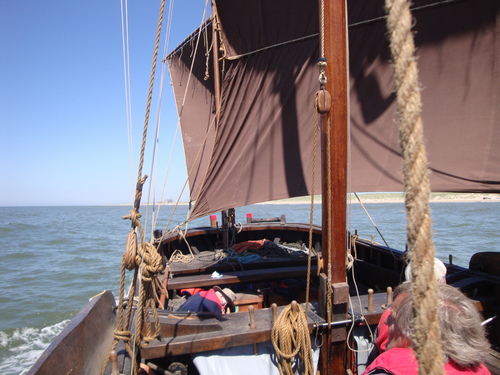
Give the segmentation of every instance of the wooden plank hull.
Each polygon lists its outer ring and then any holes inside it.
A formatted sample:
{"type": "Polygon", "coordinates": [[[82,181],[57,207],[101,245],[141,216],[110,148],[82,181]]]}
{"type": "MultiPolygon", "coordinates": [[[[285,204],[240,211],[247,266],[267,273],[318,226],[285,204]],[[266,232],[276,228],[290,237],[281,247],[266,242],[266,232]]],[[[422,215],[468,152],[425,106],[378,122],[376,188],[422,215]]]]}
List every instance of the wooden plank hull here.
{"type": "Polygon", "coordinates": [[[103,363],[110,349],[113,339],[113,334],[116,324],[116,304],[113,295],[109,290],[102,294],[92,298],[61,333],[56,338],[29,371],[28,375],[76,374],[87,375],[99,374],[103,363]]]}

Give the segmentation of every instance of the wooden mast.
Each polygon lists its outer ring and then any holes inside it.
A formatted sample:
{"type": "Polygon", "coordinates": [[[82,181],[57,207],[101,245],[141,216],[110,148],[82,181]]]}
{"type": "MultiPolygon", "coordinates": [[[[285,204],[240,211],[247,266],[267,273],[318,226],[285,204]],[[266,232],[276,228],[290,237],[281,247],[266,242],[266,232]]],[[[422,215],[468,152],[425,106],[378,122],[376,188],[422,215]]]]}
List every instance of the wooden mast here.
{"type": "MultiPolygon", "coordinates": [[[[328,275],[329,264],[331,268],[331,283],[333,292],[331,321],[345,319],[347,313],[348,287],[346,280],[345,260],[347,243],[346,236],[347,155],[348,127],[347,94],[348,96],[346,4],[344,0],[319,0],[320,22],[320,34],[323,33],[326,82],[323,88],[331,94],[331,107],[327,113],[322,114],[323,155],[322,160],[323,183],[322,190],[322,243],[324,258],[323,262],[324,270],[328,275]]],[[[325,359],[322,364],[322,374],[344,374],[346,363],[346,327],[332,329],[325,339],[328,343],[323,353],[325,359]]]]}

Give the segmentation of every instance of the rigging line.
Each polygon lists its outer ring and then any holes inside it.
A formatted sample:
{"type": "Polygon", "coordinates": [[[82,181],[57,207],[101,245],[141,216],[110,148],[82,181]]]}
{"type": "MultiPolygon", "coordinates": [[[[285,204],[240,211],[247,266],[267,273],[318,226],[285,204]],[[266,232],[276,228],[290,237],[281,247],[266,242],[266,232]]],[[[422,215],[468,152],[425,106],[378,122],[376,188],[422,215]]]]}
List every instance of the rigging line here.
{"type": "Polygon", "coordinates": [[[173,218],[174,213],[175,213],[178,206],[183,193],[187,185],[188,181],[187,179],[186,179],[176,201],[176,203],[172,210],[169,218],[165,227],[165,233],[169,232],[173,232],[182,226],[187,223],[187,219],[182,223],[178,225],[173,229],[170,231],[168,230],[168,226],[169,226],[173,218]]]}
{"type": "MultiPolygon", "coordinates": [[[[440,6],[448,5],[459,2],[468,1],[470,0],[442,0],[442,1],[430,4],[412,7],[410,8],[412,12],[418,11],[430,8],[432,8],[440,6]]],[[[364,25],[377,22],[383,20],[384,22],[387,18],[387,14],[386,16],[382,16],[371,19],[366,20],[355,23],[349,24],[349,27],[355,27],[364,25]]]]}
{"type": "MultiPolygon", "coordinates": [[[[193,74],[193,70],[195,59],[192,59],[187,81],[185,87],[181,105],[178,111],[178,120],[177,127],[180,127],[180,121],[182,117],[184,107],[191,78],[193,74]]],[[[180,198],[186,187],[188,182],[187,178],[180,193],[175,206],[171,213],[170,217],[167,223],[167,228],[171,221],[180,200],[180,198]]],[[[204,22],[206,15],[206,9],[208,4],[208,0],[205,0],[205,4],[200,27],[199,30],[201,30],[201,26],[205,23],[204,22]]],[[[192,53],[195,54],[199,46],[199,42],[201,37],[201,33],[202,32],[198,33],[194,49],[192,53]]],[[[208,137],[208,130],[207,132],[201,146],[195,159],[195,161],[200,157],[202,148],[206,141],[208,137]]],[[[182,223],[176,226],[172,231],[177,229],[181,227],[187,223],[189,218],[189,211],[188,213],[188,218],[182,223]]],[[[192,172],[195,163],[193,163],[187,175],[189,176],[192,172]]],[[[215,121],[213,119],[208,129],[210,129],[215,121]]]]}
{"type": "MultiPolygon", "coordinates": [[[[168,162],[164,180],[160,197],[162,203],[164,195],[170,170],[171,162],[172,162],[175,145],[176,143],[179,130],[179,127],[176,126],[176,128],[173,139],[168,162]]],[[[160,210],[160,205],[157,211],[155,219],[155,224],[158,220],[158,218],[160,210]]],[[[179,197],[178,200],[180,200],[184,188],[183,188],[179,197]]],[[[178,206],[176,204],[172,212],[175,212],[175,208],[178,206]]]]}
{"type": "MultiPolygon", "coordinates": [[[[170,169],[173,153],[177,138],[178,131],[179,127],[177,125],[176,127],[173,139],[169,158],[163,184],[162,189],[160,196],[160,200],[156,214],[153,219],[152,227],[155,227],[158,220],[159,215],[161,207],[161,203],[163,200],[170,169]]],[[[160,93],[163,93],[163,86],[165,77],[166,61],[165,56],[167,51],[170,38],[170,33],[173,16],[173,10],[174,0],[171,0],[167,19],[166,32],[165,40],[164,45],[164,56],[162,60],[162,73],[161,86],[160,93]]],[[[160,95],[159,104],[162,101],[160,95]]],[[[160,117],[160,113],[158,113],[158,118],[160,117]]],[[[160,107],[157,108],[160,110],[160,107]]]]}
{"type": "MultiPolygon", "coordinates": [[[[366,318],[365,318],[363,305],[361,301],[360,294],[357,283],[354,270],[355,266],[353,262],[352,269],[352,274],[354,286],[356,291],[355,296],[357,298],[359,305],[361,316],[366,323],[366,318]]],[[[349,305],[351,309],[352,313],[352,320],[353,324],[349,328],[347,335],[348,339],[351,336],[354,329],[355,323],[354,305],[351,295],[348,296],[349,305]]],[[[348,340],[346,341],[348,349],[356,353],[365,352],[368,350],[360,350],[352,348],[348,340]]],[[[370,326],[370,324],[365,324],[370,334],[368,335],[372,338],[374,335],[370,326]]]]}
{"type": "MultiPolygon", "coordinates": [[[[318,136],[319,120],[319,114],[316,109],[314,114],[313,133],[313,143],[312,160],[311,183],[311,198],[310,205],[309,228],[308,235],[309,233],[308,244],[309,248],[308,255],[307,271],[306,284],[306,298],[305,302],[306,308],[306,315],[308,314],[309,304],[310,285],[311,271],[311,266],[313,247],[312,240],[313,242],[313,229],[314,207],[315,184],[316,166],[317,140],[318,136]]],[[[317,98],[316,98],[314,107],[317,109],[318,107],[316,102],[317,98]]],[[[317,255],[317,259],[319,259],[319,255],[317,255]]]]}
{"type": "MultiPolygon", "coordinates": [[[[179,121],[182,116],[183,111],[187,95],[188,89],[192,75],[194,64],[195,59],[192,59],[188,79],[186,83],[186,88],[185,88],[181,106],[179,113],[179,121]]],[[[200,28],[200,30],[204,22],[204,20],[206,16],[206,8],[209,0],[205,0],[205,4],[201,23],[200,28]]],[[[200,37],[200,32],[197,36],[195,47],[193,52],[195,53],[197,50],[199,45],[200,37]]]]}
{"type": "MultiPolygon", "coordinates": [[[[199,149],[195,159],[196,160],[200,157],[203,146],[205,145],[209,134],[210,129],[215,125],[214,140],[217,139],[218,125],[216,121],[220,115],[220,108],[216,108],[216,111],[214,115],[208,128],[202,143],[199,149]]],[[[215,144],[215,140],[212,144],[212,149],[210,153],[210,158],[208,162],[206,170],[197,193],[197,195],[194,201],[197,201],[205,185],[209,170],[213,160],[215,144]]],[[[198,218],[197,216],[193,217],[191,215],[191,207],[188,211],[188,216],[185,222],[177,226],[178,227],[182,226],[187,222],[194,219],[198,218]]],[[[193,59],[191,65],[189,78],[190,80],[195,59],[193,59]]],[[[188,177],[192,172],[195,164],[193,161],[191,168],[188,172],[188,177]]],[[[199,32],[196,44],[196,51],[199,45],[200,34],[199,32]]],[[[185,94],[186,96],[188,85],[186,85],[185,94]]],[[[208,0],[205,1],[205,7],[207,6],[208,0]]],[[[212,46],[214,41],[212,39],[212,46]]],[[[184,101],[182,107],[182,109],[184,105],[184,101]]],[[[204,31],[207,32],[206,28],[204,31]]],[[[215,20],[216,15],[214,15],[215,20]]]]}
{"type": "MultiPolygon", "coordinates": [[[[216,108],[214,116],[208,129],[203,142],[199,150],[197,157],[200,155],[202,147],[205,143],[208,137],[208,133],[211,127],[214,126],[214,140],[210,153],[210,158],[207,165],[205,172],[196,196],[195,202],[198,200],[206,183],[209,172],[213,161],[216,144],[219,129],[219,125],[218,119],[220,119],[220,115],[221,105],[217,106],[217,102],[218,98],[214,97],[216,104],[216,108]]],[[[189,210],[188,220],[192,220],[198,217],[191,217],[191,210],[189,210]]],[[[215,22],[218,18],[218,15],[214,13],[213,17],[215,22]]],[[[221,86],[219,95],[222,99],[222,92],[223,88],[221,86]]],[[[213,37],[212,41],[212,45],[210,47],[211,50],[215,42],[213,37]]],[[[217,95],[215,91],[214,93],[215,97],[217,95]]],[[[214,85],[218,85],[217,81],[214,85]]],[[[215,56],[213,61],[216,61],[215,56]]],[[[215,66],[213,70],[217,69],[215,66]]]]}
{"type": "MultiPolygon", "coordinates": [[[[173,207],[172,208],[170,215],[165,227],[164,233],[169,233],[173,232],[179,228],[187,222],[187,220],[182,223],[171,230],[168,229],[180,202],[182,196],[186,188],[189,179],[186,178],[173,207]]],[[[168,163],[161,194],[161,199],[163,200],[165,190],[167,185],[167,181],[170,171],[171,161],[172,163],[174,149],[177,142],[177,137],[179,133],[180,125],[180,114],[179,118],[176,124],[176,128],[169,157],[168,163]]],[[[167,36],[166,47],[168,47],[168,41],[170,36],[171,20],[170,18],[167,28],[167,36]]],[[[172,0],[171,4],[171,8],[169,11],[169,17],[171,17],[173,13],[173,0],[172,0]]],[[[158,209],[155,220],[157,222],[159,215],[161,209],[158,209]]],[[[164,64],[167,62],[168,56],[163,59],[164,64]]],[[[192,74],[192,66],[190,72],[190,77],[192,74]]],[[[202,18],[203,20],[205,17],[205,11],[202,18]]],[[[184,100],[186,95],[186,90],[184,94],[184,100]]],[[[165,47],[165,52],[167,49],[165,47]]],[[[205,6],[206,9],[206,3],[205,6]]]]}
{"type": "MultiPolygon", "coordinates": [[[[167,29],[165,37],[163,49],[162,68],[161,72],[156,114],[156,123],[153,150],[153,157],[151,163],[151,182],[149,186],[147,202],[150,202],[151,196],[152,196],[151,233],[151,238],[153,238],[154,229],[156,225],[156,221],[160,208],[160,204],[156,200],[157,173],[158,165],[159,144],[161,124],[161,107],[164,88],[166,64],[164,58],[167,53],[167,48],[170,35],[169,34],[171,27],[173,4],[173,0],[169,1],[169,7],[167,19],[167,29]]],[[[146,218],[149,217],[147,213],[150,208],[148,204],[146,211],[146,218]]],[[[147,218],[145,220],[145,227],[147,230],[147,218]]]]}
{"type": "Polygon", "coordinates": [[[149,119],[151,103],[153,91],[154,77],[155,77],[157,58],[158,52],[158,48],[160,37],[164,5],[164,0],[162,0],[161,3],[157,29],[156,34],[156,40],[154,48],[151,71],[150,76],[150,82],[147,101],[145,114],[143,134],[141,148],[141,153],[138,171],[137,181],[141,181],[142,177],[142,172],[144,161],[144,156],[146,144],[147,132],[149,123],[149,119]]]}
{"type": "MultiPolygon", "coordinates": [[[[347,114],[346,118],[347,134],[346,133],[347,139],[347,151],[346,176],[347,174],[346,181],[347,189],[346,193],[351,191],[352,185],[352,174],[350,173],[352,170],[352,163],[350,155],[352,151],[351,136],[351,118],[349,114],[351,113],[351,104],[349,86],[348,86],[346,98],[347,114]]],[[[346,219],[346,226],[350,229],[352,229],[352,196],[347,194],[346,201],[346,215],[348,216],[346,219]]],[[[346,82],[350,82],[350,68],[349,64],[346,64],[346,82]]],[[[349,43],[346,43],[346,47],[345,51],[346,57],[346,61],[350,61],[349,43]]],[[[350,249],[350,236],[346,236],[346,249],[350,249]]],[[[349,27],[346,27],[346,39],[349,40],[349,27]]],[[[348,16],[346,12],[345,19],[346,25],[348,25],[348,16]]]]}
{"type": "MultiPolygon", "coordinates": [[[[168,60],[170,60],[182,50],[186,45],[191,44],[193,39],[197,38],[198,34],[205,30],[208,26],[210,26],[212,22],[212,18],[209,18],[199,27],[193,32],[179,45],[165,58],[168,60]]],[[[206,8],[206,3],[205,6],[206,8]]]]}
{"type": "Polygon", "coordinates": [[[126,107],[126,121],[128,137],[128,149],[130,173],[131,193],[134,191],[134,163],[132,135],[132,108],[130,92],[131,92],[130,81],[130,54],[129,47],[128,24],[128,0],[120,0],[121,20],[122,46],[124,77],[125,105],[126,107]]]}
{"type": "MultiPolygon", "coordinates": [[[[141,222],[137,219],[140,204],[142,193],[142,187],[147,177],[142,178],[142,169],[144,164],[144,160],[149,121],[150,109],[152,98],[154,82],[161,31],[161,27],[163,23],[163,17],[165,0],[161,0],[157,26],[153,56],[150,77],[150,81],[147,100],[144,123],[139,166],[138,171],[136,194],[136,198],[134,202],[134,207],[130,216],[133,228],[137,228],[141,239],[141,243],[139,249],[143,246],[143,251],[141,251],[141,266],[135,269],[134,276],[141,273],[142,268],[145,263],[145,255],[148,248],[146,245],[151,245],[145,241],[145,230],[142,226],[141,222]]],[[[146,303],[145,309],[151,309],[154,316],[156,334],[160,331],[156,307],[155,305],[150,305],[150,298],[153,298],[148,291],[144,292],[144,280],[141,276],[141,282],[139,286],[140,294],[137,311],[142,313],[138,317],[136,324],[136,331],[137,335],[135,338],[138,344],[147,337],[149,339],[149,326],[145,337],[141,329],[143,315],[144,303],[146,303]]]]}
{"type": "Polygon", "coordinates": [[[256,54],[260,52],[278,47],[287,45],[309,39],[316,38],[319,36],[319,33],[309,35],[305,36],[280,43],[275,44],[257,49],[249,52],[238,55],[227,57],[225,57],[225,59],[230,60],[237,60],[250,55],[256,54]]]}
{"type": "Polygon", "coordinates": [[[363,204],[360,199],[356,192],[352,193],[354,194],[361,205],[361,206],[374,227],[375,228],[382,239],[385,245],[391,253],[394,257],[394,255],[391,249],[386,241],[384,237],[373,220],[363,204]]]}

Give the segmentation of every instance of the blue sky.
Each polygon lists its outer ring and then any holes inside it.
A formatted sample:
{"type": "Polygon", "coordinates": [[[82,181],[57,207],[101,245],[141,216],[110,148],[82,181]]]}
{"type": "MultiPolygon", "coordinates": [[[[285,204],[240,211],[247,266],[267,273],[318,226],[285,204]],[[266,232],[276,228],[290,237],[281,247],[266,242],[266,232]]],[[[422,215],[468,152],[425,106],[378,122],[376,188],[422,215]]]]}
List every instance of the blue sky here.
{"type": "MultiPolygon", "coordinates": [[[[132,203],[137,172],[137,168],[158,15],[159,1],[132,0],[128,3],[133,137],[133,166],[131,166],[126,115],[120,5],[120,0],[0,0],[0,206],[33,205],[76,205],[132,203]]],[[[178,0],[175,4],[168,51],[170,51],[197,27],[202,20],[204,0],[178,0]]],[[[164,88],[161,115],[161,160],[168,160],[177,119],[171,88],[167,77],[164,88]]],[[[185,179],[185,167],[179,135],[163,199],[176,199],[185,179]]],[[[151,110],[150,128],[155,127],[157,106],[154,101],[151,110]]],[[[143,174],[150,174],[151,161],[146,159],[143,174]]],[[[165,174],[160,165],[158,185],[162,186],[165,174]]],[[[167,0],[165,14],[167,18],[169,4],[167,0]]],[[[164,54],[162,40],[159,54],[164,54]]]]}

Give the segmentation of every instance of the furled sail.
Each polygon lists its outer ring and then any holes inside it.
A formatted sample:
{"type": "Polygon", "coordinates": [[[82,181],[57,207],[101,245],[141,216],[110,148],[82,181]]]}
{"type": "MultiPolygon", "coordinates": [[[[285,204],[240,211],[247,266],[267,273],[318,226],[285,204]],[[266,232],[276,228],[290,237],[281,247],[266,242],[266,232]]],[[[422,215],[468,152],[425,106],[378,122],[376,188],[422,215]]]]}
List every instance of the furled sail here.
{"type": "MultiPolygon", "coordinates": [[[[319,87],[318,78],[319,32],[317,2],[291,1],[253,1],[217,0],[216,5],[221,27],[220,36],[223,57],[219,62],[221,73],[221,109],[216,109],[212,54],[212,32],[210,22],[169,55],[169,66],[179,111],[190,184],[191,199],[195,202],[192,218],[228,208],[277,199],[311,194],[315,116],[313,104],[314,96],[319,87]]],[[[433,191],[474,192],[500,192],[500,120],[497,109],[499,101],[499,3],[494,0],[421,0],[413,6],[422,90],[424,128],[433,191]]],[[[363,1],[349,0],[348,4],[350,72],[350,131],[351,145],[349,186],[351,191],[402,191],[402,171],[392,68],[390,64],[382,0],[363,1]]],[[[316,157],[316,188],[320,185],[319,145],[316,157]]]]}

